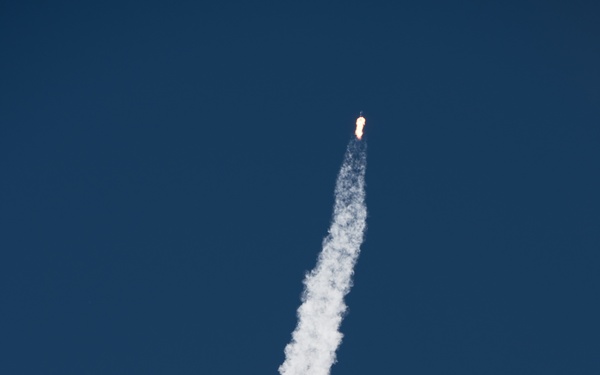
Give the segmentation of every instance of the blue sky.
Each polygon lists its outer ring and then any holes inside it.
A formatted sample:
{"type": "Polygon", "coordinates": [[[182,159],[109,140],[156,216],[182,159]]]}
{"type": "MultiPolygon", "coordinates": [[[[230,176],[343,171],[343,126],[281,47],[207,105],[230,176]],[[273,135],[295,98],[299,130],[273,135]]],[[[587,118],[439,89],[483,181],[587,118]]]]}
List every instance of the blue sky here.
{"type": "Polygon", "coordinates": [[[276,373],[295,323],[304,273],[313,267],[329,224],[335,178],[360,110],[366,115],[368,229],[342,329],[345,336],[332,374],[396,373],[407,374],[597,374],[599,370],[599,227],[600,65],[598,5],[593,2],[513,1],[490,4],[431,1],[412,3],[305,3],[109,2],[96,3],[31,1],[0,4],[0,187],[1,341],[5,350],[1,374],[197,374],[276,373]]]}

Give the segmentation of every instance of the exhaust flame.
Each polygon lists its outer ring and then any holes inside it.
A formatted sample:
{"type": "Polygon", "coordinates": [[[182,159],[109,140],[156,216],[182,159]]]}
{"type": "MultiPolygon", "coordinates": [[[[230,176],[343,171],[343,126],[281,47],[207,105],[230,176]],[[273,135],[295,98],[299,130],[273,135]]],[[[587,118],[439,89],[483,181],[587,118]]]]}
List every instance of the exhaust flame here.
{"type": "Polygon", "coordinates": [[[361,139],[363,135],[363,129],[365,125],[366,121],[364,117],[362,116],[360,116],[356,121],[356,127],[355,134],[357,138],[357,139],[361,140],[361,139]]]}

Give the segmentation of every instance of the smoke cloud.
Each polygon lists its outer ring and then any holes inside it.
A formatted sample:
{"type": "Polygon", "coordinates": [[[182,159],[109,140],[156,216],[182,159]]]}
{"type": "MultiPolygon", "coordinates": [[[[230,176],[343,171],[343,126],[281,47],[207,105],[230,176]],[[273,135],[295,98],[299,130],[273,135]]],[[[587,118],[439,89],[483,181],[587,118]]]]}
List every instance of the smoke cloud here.
{"type": "Polygon", "coordinates": [[[297,312],[298,324],[292,335],[292,339],[285,349],[286,360],[279,368],[280,375],[329,375],[331,367],[336,360],[335,351],[340,344],[343,336],[339,328],[347,307],[343,299],[351,288],[353,271],[364,236],[367,212],[365,202],[366,143],[353,138],[349,144],[337,180],[335,190],[335,204],[329,233],[324,240],[322,251],[319,256],[316,267],[306,275],[304,282],[305,287],[302,297],[302,303],[297,312]]]}

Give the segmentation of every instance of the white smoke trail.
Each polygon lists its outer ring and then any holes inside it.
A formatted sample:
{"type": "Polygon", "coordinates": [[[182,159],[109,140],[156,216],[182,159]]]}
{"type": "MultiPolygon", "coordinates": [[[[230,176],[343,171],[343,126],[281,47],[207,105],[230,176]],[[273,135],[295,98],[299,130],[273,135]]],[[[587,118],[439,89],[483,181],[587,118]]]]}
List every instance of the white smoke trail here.
{"type": "Polygon", "coordinates": [[[364,179],[366,167],[366,145],[364,141],[353,139],[349,144],[336,182],[334,211],[328,236],[323,240],[323,248],[315,268],[304,279],[305,289],[302,296],[303,303],[298,310],[298,324],[292,335],[292,340],[285,348],[286,359],[279,369],[280,375],[328,375],[335,360],[335,352],[341,341],[343,336],[338,330],[346,309],[344,298],[351,288],[353,269],[360,251],[366,226],[365,184],[364,179]]]}

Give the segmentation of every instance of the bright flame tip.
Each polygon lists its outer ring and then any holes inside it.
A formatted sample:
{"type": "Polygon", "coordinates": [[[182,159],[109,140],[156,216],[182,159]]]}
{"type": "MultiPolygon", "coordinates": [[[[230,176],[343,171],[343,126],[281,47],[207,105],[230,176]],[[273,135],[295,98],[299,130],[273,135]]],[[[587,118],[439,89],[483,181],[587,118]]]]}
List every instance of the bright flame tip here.
{"type": "Polygon", "coordinates": [[[364,134],[363,129],[366,123],[366,119],[362,116],[362,111],[361,114],[359,118],[357,118],[356,123],[356,127],[355,134],[358,140],[361,140],[363,135],[364,134]]]}

